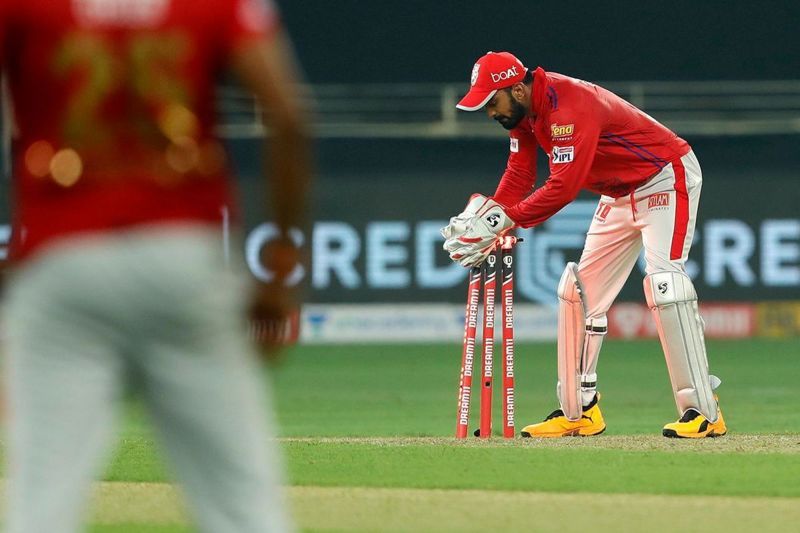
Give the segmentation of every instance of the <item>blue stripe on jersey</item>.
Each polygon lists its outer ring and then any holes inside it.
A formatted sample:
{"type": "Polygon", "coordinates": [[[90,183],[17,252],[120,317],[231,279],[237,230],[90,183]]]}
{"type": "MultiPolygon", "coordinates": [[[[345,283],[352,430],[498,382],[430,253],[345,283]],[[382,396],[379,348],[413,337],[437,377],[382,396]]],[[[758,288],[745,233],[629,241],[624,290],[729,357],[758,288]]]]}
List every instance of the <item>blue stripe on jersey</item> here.
{"type": "Polygon", "coordinates": [[[601,134],[601,136],[618,145],[637,156],[637,157],[654,165],[660,170],[664,168],[668,163],[668,162],[656,156],[641,146],[628,140],[621,136],[612,134],[601,134]]]}

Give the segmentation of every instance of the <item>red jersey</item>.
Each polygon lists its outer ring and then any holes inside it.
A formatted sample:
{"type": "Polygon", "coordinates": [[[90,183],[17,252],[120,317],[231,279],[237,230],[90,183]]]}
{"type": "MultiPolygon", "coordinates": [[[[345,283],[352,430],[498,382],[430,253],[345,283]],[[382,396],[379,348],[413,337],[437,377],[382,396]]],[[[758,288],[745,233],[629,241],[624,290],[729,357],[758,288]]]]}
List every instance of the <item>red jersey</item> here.
{"type": "Polygon", "coordinates": [[[221,220],[223,207],[231,203],[230,185],[224,151],[212,134],[215,125],[214,84],[234,48],[251,39],[260,39],[272,33],[278,24],[274,5],[264,0],[18,0],[3,0],[0,10],[0,51],[12,98],[15,127],[12,147],[14,183],[11,259],[20,260],[53,240],[79,233],[111,230],[119,227],[175,221],[215,222],[221,220]]]}
{"type": "Polygon", "coordinates": [[[505,206],[508,216],[523,227],[534,226],[546,220],[577,197],[582,189],[613,197],[620,197],[631,193],[668,164],[689,152],[690,146],[671,131],[631,104],[607,90],[587,82],[537,68],[534,73],[531,101],[534,118],[525,118],[510,133],[510,154],[505,172],[494,195],[495,200],[505,206]],[[545,184],[530,195],[536,179],[536,147],[540,145],[549,157],[550,175],[545,184]]]}

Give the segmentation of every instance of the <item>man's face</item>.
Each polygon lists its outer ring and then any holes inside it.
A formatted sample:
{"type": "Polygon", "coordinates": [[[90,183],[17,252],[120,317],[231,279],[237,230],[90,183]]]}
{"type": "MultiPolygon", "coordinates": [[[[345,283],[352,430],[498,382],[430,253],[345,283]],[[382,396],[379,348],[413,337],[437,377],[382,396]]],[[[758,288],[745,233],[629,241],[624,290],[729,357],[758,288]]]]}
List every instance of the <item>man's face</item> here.
{"type": "Polygon", "coordinates": [[[488,116],[498,122],[507,130],[513,130],[526,115],[526,110],[524,106],[513,98],[511,94],[511,89],[506,89],[498,90],[485,106],[486,111],[488,116]]]}

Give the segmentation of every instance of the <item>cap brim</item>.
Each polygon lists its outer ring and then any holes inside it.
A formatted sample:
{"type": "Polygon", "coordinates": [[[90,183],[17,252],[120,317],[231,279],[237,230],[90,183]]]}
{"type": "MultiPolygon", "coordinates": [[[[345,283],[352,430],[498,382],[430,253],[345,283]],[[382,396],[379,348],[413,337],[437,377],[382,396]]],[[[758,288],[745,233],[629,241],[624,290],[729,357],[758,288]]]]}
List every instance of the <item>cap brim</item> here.
{"type": "Polygon", "coordinates": [[[466,111],[475,111],[480,109],[487,104],[490,99],[494,96],[498,89],[490,90],[489,92],[481,91],[477,91],[473,89],[468,92],[459,102],[456,106],[459,109],[466,111]]]}

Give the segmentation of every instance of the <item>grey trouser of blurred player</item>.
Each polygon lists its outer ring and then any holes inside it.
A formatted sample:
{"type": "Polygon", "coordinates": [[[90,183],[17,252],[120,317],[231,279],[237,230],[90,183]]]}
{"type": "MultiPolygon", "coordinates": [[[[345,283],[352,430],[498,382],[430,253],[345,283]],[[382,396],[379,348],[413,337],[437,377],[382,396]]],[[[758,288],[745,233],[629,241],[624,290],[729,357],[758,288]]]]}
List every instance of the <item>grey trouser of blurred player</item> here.
{"type": "Polygon", "coordinates": [[[244,333],[242,278],[225,265],[219,229],[190,225],[164,225],[64,240],[48,247],[13,273],[5,309],[6,357],[5,378],[9,404],[8,444],[9,486],[6,529],[10,533],[70,533],[80,530],[92,481],[109,447],[118,402],[129,385],[139,394],[147,408],[170,461],[185,490],[190,512],[204,533],[257,533],[290,529],[280,488],[280,462],[269,440],[272,423],[260,369],[244,333]]]}

